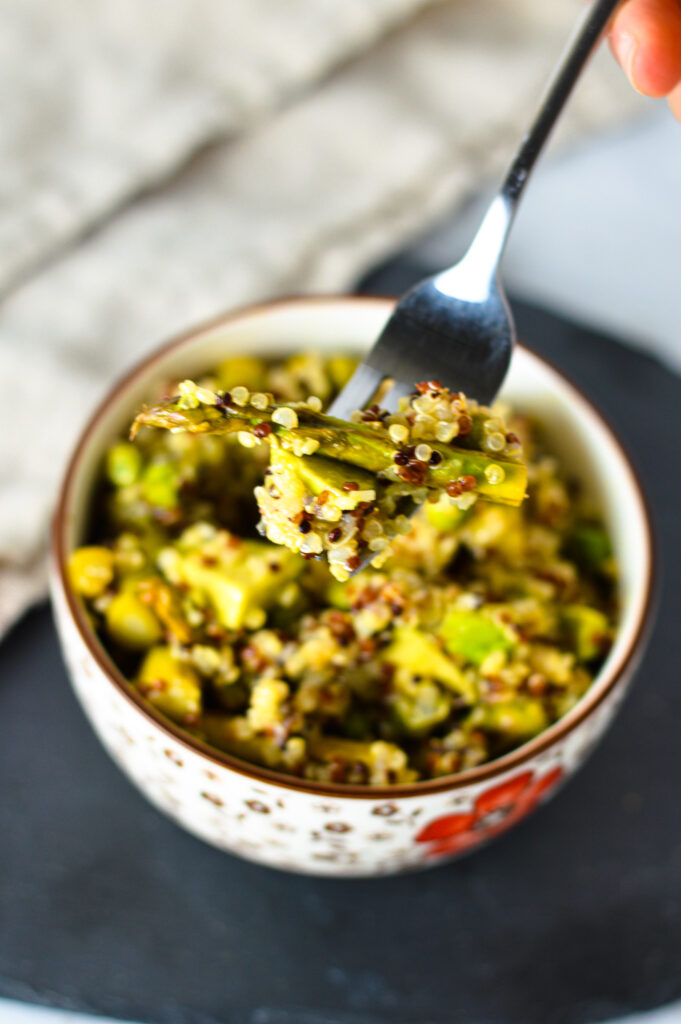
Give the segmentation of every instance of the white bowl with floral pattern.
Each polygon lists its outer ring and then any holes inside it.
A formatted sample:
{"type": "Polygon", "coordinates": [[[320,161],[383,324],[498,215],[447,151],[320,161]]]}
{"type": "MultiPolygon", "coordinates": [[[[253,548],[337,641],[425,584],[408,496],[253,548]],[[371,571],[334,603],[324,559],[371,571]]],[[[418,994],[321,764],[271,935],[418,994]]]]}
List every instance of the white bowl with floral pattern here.
{"type": "Polygon", "coordinates": [[[70,551],[82,541],[99,465],[108,443],[128,425],[135,410],[163,381],[198,375],[231,354],[281,355],[302,349],[363,350],[377,336],[393,305],[389,299],[330,297],[278,301],[229,313],[172,341],[131,371],[106,397],[86,427],[69,464],[54,521],[51,584],[58,631],[76,695],[107,751],[150,801],[186,829],[215,846],[280,869],[335,876],[366,876],[412,869],[450,859],[507,830],[548,797],[579,767],[609,725],[633,675],[646,637],[652,584],[652,549],[649,522],[640,488],[621,445],[593,407],[563,376],[542,359],[519,346],[502,393],[517,407],[541,417],[555,451],[595,494],[609,529],[620,569],[621,618],[613,648],[586,696],[562,719],[525,745],[490,763],[451,777],[382,789],[306,782],[237,760],[196,741],[152,709],[126,681],[98,640],[67,580],[65,565],[70,551]]]}

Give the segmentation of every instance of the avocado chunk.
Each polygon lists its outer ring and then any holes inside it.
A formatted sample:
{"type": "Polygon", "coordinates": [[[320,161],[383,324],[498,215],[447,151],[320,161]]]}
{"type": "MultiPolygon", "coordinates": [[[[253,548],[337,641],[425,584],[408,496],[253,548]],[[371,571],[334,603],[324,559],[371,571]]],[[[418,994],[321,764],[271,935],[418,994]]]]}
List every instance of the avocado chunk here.
{"type": "Polygon", "coordinates": [[[326,588],[326,601],[333,607],[340,610],[347,611],[351,609],[352,603],[350,598],[349,581],[342,582],[334,579],[333,578],[326,588]]]}
{"type": "Polygon", "coordinates": [[[137,685],[140,691],[151,704],[173,721],[186,725],[193,724],[201,713],[201,687],[198,675],[192,667],[175,655],[169,647],[157,646],[149,650],[139,671],[137,685]]]}
{"type": "Polygon", "coordinates": [[[429,524],[439,531],[449,533],[455,530],[470,515],[471,509],[462,509],[453,504],[447,495],[442,495],[437,502],[425,504],[425,514],[429,524]]]}
{"type": "Polygon", "coordinates": [[[448,717],[451,711],[451,700],[436,683],[430,680],[401,684],[393,706],[394,713],[403,730],[413,736],[423,736],[448,717]]]}
{"type": "Polygon", "coordinates": [[[498,650],[508,651],[512,649],[516,642],[510,632],[483,611],[453,608],[448,612],[442,622],[438,631],[447,651],[478,667],[491,652],[498,650]]]}
{"type": "Polygon", "coordinates": [[[563,633],[566,641],[571,647],[580,661],[588,662],[604,654],[610,643],[611,633],[607,618],[602,612],[589,606],[573,604],[562,609],[560,618],[563,633]]]}
{"type": "Polygon", "coordinates": [[[533,698],[518,697],[511,700],[478,706],[468,719],[469,725],[493,733],[497,733],[512,745],[528,740],[543,731],[549,724],[546,712],[541,701],[533,698]]]}
{"type": "Polygon", "coordinates": [[[226,629],[237,630],[243,627],[256,628],[264,624],[267,612],[276,601],[283,587],[298,577],[304,564],[291,552],[263,541],[242,540],[222,531],[218,531],[214,540],[204,543],[199,550],[182,551],[181,546],[165,549],[160,560],[161,568],[171,583],[186,585],[194,591],[200,604],[206,600],[210,603],[220,624],[226,629]]]}
{"type": "Polygon", "coordinates": [[[571,558],[583,569],[593,572],[607,572],[612,561],[613,553],[609,535],[601,525],[582,523],[574,529],[567,539],[565,546],[565,553],[571,558]]]}
{"type": "Polygon", "coordinates": [[[456,664],[441,650],[437,640],[426,633],[411,627],[399,627],[394,631],[392,643],[382,652],[382,660],[395,666],[409,670],[413,675],[435,680],[465,699],[467,703],[474,703],[477,698],[475,687],[456,664]]]}

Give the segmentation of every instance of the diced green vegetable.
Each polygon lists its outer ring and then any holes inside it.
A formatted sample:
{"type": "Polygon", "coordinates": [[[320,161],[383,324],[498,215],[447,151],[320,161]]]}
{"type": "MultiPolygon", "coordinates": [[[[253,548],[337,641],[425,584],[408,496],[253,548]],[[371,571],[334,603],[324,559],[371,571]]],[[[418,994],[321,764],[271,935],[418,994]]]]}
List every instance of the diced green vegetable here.
{"type": "Polygon", "coordinates": [[[168,717],[181,724],[191,724],[196,721],[201,711],[201,689],[199,677],[193,668],[174,654],[170,648],[159,646],[151,649],[146,656],[138,673],[137,684],[140,690],[151,704],[168,717]]]}
{"type": "Polygon", "coordinates": [[[436,530],[449,533],[455,530],[470,514],[470,509],[461,509],[454,505],[446,495],[442,495],[436,503],[428,503],[425,507],[425,513],[428,521],[436,530]]]}
{"type": "Polygon", "coordinates": [[[161,639],[162,635],[161,625],[151,608],[132,592],[121,592],[115,596],[107,608],[105,618],[107,630],[111,638],[125,648],[132,650],[143,650],[150,647],[161,639]]]}
{"type": "Polygon", "coordinates": [[[283,548],[274,547],[266,542],[237,540],[233,549],[227,543],[184,553],[174,548],[165,549],[161,557],[162,569],[172,583],[181,583],[195,589],[210,602],[221,625],[227,629],[234,630],[247,626],[254,628],[264,624],[266,612],[276,600],[283,587],[298,576],[302,569],[302,563],[294,554],[283,548]]]}
{"type": "Polygon", "coordinates": [[[453,608],[445,617],[438,632],[449,652],[475,665],[480,665],[490,653],[497,650],[508,651],[514,647],[515,640],[510,632],[491,618],[487,612],[453,608]]]}
{"type": "Polygon", "coordinates": [[[282,750],[271,737],[254,735],[245,717],[208,712],[202,716],[202,723],[208,743],[237,757],[273,768],[280,766],[282,759],[282,750]]]}
{"type": "Polygon", "coordinates": [[[151,463],[146,469],[142,477],[142,493],[144,498],[151,506],[166,509],[173,509],[178,503],[178,493],[180,478],[178,467],[169,461],[151,463]]]}
{"type": "Polygon", "coordinates": [[[382,660],[395,666],[406,668],[416,676],[436,680],[471,703],[476,700],[477,694],[473,684],[453,661],[443,652],[435,639],[424,632],[410,627],[398,627],[394,632],[392,641],[382,653],[382,660]]]}
{"type": "Polygon", "coordinates": [[[405,752],[395,744],[379,740],[365,742],[332,736],[310,739],[309,750],[311,756],[325,762],[335,762],[360,763],[366,765],[370,772],[370,781],[375,784],[393,781],[408,782],[414,778],[416,773],[409,769],[405,752]]]}
{"type": "Polygon", "coordinates": [[[422,736],[438,724],[447,719],[451,711],[451,699],[431,680],[425,680],[401,686],[393,704],[393,709],[400,724],[407,733],[416,736],[422,736]]]}
{"type": "Polygon", "coordinates": [[[581,568],[594,572],[599,572],[606,568],[613,555],[612,547],[608,533],[601,525],[591,524],[581,524],[576,526],[568,538],[566,545],[566,552],[568,556],[574,559],[581,568]]]}
{"type": "Polygon", "coordinates": [[[102,546],[84,546],[73,552],[69,558],[68,571],[71,585],[81,596],[92,599],[103,593],[112,581],[114,576],[114,557],[112,551],[102,546]]]}
{"type": "Polygon", "coordinates": [[[343,582],[332,579],[326,590],[326,599],[331,606],[337,609],[345,611],[350,610],[351,606],[351,602],[349,594],[348,581],[343,582]]]}
{"type": "Polygon", "coordinates": [[[106,473],[110,482],[118,487],[128,486],[136,482],[139,477],[142,467],[142,456],[138,447],[129,441],[121,441],[111,447],[107,453],[106,460],[106,473]]]}
{"type": "Polygon", "coordinates": [[[575,652],[579,661],[588,662],[602,655],[609,645],[611,632],[607,618],[603,612],[586,605],[576,605],[572,604],[563,608],[561,612],[561,623],[566,641],[575,652]]]}
{"type": "Polygon", "coordinates": [[[540,700],[529,698],[518,697],[512,700],[491,704],[480,705],[470,716],[470,724],[474,726],[500,735],[507,742],[516,744],[528,740],[545,729],[548,724],[546,712],[540,700]]]}

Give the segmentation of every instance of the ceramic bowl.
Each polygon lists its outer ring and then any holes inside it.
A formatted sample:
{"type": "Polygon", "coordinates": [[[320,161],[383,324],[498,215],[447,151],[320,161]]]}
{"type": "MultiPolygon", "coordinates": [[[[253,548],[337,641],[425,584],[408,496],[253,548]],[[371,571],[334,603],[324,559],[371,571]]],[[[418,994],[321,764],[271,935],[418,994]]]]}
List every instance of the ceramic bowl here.
{"type": "Polygon", "coordinates": [[[510,828],[551,795],[577,769],[606,730],[628,686],[642,650],[650,603],[652,564],[649,522],[639,484],[617,439],[593,407],[555,368],[523,347],[517,348],[503,394],[517,407],[542,417],[554,449],[595,494],[609,527],[621,573],[621,621],[612,650],[588,693],[566,716],[530,742],[495,761],[449,778],[384,788],[308,783],[244,762],[194,741],[147,705],[116,668],[89,625],[80,602],[69,590],[65,573],[67,555],[82,540],[102,454],[111,439],[127,427],[134,412],[162,381],[198,375],[234,352],[276,356],[302,349],[364,350],[378,334],[393,305],[387,299],[338,297],[279,301],[227,314],[164,345],[117,384],[90,419],[74,452],[65,477],[54,522],[51,585],[58,630],[75,693],[106,749],[148,800],[183,827],[217,847],[280,869],[335,876],[388,874],[456,857],[510,828]]]}

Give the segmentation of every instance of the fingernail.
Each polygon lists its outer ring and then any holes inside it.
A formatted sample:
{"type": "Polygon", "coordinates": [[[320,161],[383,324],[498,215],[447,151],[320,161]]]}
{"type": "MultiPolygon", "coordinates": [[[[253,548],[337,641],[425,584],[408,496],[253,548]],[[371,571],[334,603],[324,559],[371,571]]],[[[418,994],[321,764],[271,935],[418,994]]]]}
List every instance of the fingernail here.
{"type": "Polygon", "coordinates": [[[620,63],[635,89],[640,92],[637,84],[636,75],[636,64],[639,46],[638,38],[626,32],[614,33],[611,38],[611,42],[613,50],[618,61],[620,63]]]}

